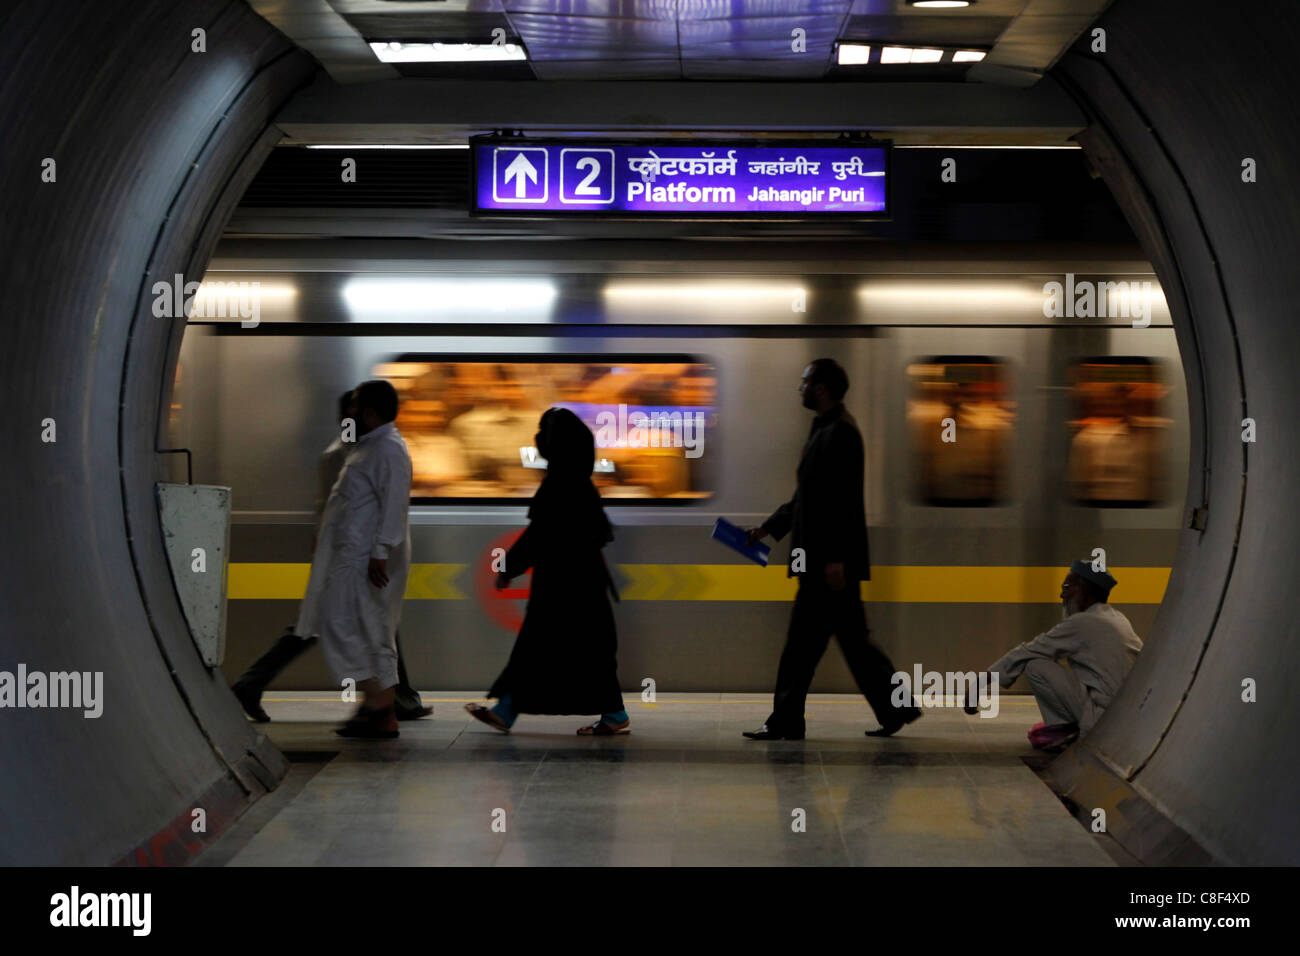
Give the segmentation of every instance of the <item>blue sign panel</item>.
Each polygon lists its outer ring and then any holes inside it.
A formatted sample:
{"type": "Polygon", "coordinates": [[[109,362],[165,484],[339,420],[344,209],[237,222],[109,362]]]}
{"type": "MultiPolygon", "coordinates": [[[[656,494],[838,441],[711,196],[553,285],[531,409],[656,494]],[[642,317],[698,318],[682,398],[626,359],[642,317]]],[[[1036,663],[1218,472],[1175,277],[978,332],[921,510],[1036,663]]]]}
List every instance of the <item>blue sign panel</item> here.
{"type": "Polygon", "coordinates": [[[689,218],[786,218],[825,214],[878,219],[888,216],[888,145],[819,143],[770,145],[630,143],[532,141],[516,137],[509,140],[482,138],[471,140],[474,210],[479,213],[564,214],[689,218]]]}

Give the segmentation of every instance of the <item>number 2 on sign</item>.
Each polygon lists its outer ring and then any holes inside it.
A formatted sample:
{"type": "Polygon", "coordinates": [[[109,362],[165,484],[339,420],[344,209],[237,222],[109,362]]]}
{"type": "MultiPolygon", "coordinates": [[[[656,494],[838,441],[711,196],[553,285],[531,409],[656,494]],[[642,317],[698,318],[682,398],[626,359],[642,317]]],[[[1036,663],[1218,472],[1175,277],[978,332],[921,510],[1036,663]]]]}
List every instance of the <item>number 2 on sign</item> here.
{"type": "Polygon", "coordinates": [[[575,187],[574,195],[600,195],[601,191],[599,187],[590,185],[600,174],[600,166],[599,161],[592,157],[585,157],[578,161],[576,166],[579,171],[586,169],[590,170],[589,174],[575,187]]]}

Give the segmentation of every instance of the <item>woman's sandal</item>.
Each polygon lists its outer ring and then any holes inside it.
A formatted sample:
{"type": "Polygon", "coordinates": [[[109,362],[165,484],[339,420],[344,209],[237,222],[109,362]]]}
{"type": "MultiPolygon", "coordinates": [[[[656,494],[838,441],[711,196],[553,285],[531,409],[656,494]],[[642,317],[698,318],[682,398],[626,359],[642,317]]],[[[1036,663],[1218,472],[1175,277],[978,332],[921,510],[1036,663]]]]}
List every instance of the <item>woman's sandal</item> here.
{"type": "Polygon", "coordinates": [[[510,734],[510,728],[491,709],[480,704],[465,704],[466,711],[476,719],[506,734],[510,734]]]}
{"type": "Polygon", "coordinates": [[[630,720],[626,721],[619,725],[612,725],[599,720],[593,724],[577,729],[577,735],[600,736],[621,735],[630,733],[630,720]]]}

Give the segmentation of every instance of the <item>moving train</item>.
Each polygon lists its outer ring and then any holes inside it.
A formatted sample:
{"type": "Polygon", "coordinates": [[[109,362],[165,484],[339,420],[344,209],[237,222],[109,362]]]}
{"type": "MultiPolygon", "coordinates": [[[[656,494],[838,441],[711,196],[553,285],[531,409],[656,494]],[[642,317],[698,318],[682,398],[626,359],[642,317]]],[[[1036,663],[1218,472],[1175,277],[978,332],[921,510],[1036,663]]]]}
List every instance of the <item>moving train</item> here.
{"type": "MultiPolygon", "coordinates": [[[[257,304],[255,319],[196,307],[182,344],[172,395],[169,441],[193,453],[194,481],[234,489],[226,673],[232,679],[294,619],[310,560],[319,453],[336,433],[338,393],[369,377],[388,377],[404,398],[398,422],[413,457],[413,569],[399,633],[413,682],[422,689],[480,691],[505,663],[526,598],[527,578],[500,595],[490,587],[490,556],[524,527],[527,501],[541,474],[532,438],[540,412],[554,403],[573,408],[598,434],[596,478],[617,536],[605,553],[623,595],[617,608],[621,677],[627,690],[770,692],[795,586],[784,574],[788,539],[764,569],[710,539],[715,518],[755,525],[789,497],[810,417],[795,391],[805,364],[820,356],[836,357],[851,377],[846,404],[863,431],[873,578],[864,588],[872,634],[901,670],[971,670],[1059,621],[1058,584],[1073,557],[1103,559],[1120,582],[1111,597],[1144,636],[1151,628],[1175,551],[1187,476],[1187,394],[1173,327],[1153,272],[1134,245],[923,243],[891,246],[887,257],[866,243],[481,242],[225,240],[199,295],[242,287],[257,304]]],[[[279,687],[306,689],[333,685],[319,655],[305,655],[282,676],[279,687]]],[[[849,692],[854,685],[837,651],[831,649],[813,691],[849,692]]]]}

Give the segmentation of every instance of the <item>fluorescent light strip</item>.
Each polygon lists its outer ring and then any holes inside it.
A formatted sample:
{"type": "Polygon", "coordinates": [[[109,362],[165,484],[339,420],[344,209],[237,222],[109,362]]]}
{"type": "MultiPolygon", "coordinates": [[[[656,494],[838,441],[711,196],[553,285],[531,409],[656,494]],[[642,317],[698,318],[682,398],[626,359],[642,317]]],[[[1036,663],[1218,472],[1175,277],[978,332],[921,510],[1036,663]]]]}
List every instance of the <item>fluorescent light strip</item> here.
{"type": "Polygon", "coordinates": [[[880,63],[885,64],[922,63],[936,63],[941,61],[944,53],[944,49],[927,48],[883,47],[881,51],[880,63]]]}
{"type": "Polygon", "coordinates": [[[284,299],[297,297],[297,287],[288,283],[267,282],[255,279],[249,280],[245,278],[227,280],[214,278],[204,278],[195,294],[195,299],[213,299],[220,295],[227,295],[238,289],[247,289],[250,294],[255,294],[262,299],[284,299]]]}
{"type": "MultiPolygon", "coordinates": [[[[874,282],[857,288],[857,296],[866,309],[890,309],[904,313],[941,311],[955,313],[1001,307],[1011,312],[1018,309],[1040,315],[1048,296],[1034,282],[926,282],[903,281],[899,282],[874,282]]],[[[1162,288],[1156,286],[1133,296],[1141,299],[1149,308],[1157,305],[1168,310],[1162,288]]],[[[1064,281],[1064,276],[1054,281],[1064,281]]]]}
{"type": "Polygon", "coordinates": [[[549,321],[557,292],[553,281],[537,279],[489,279],[361,278],[349,280],[342,289],[342,296],[354,320],[362,321],[521,322],[549,321]]]}
{"type": "Polygon", "coordinates": [[[837,64],[842,65],[864,65],[869,63],[871,46],[851,43],[839,43],[837,47],[837,64]]]}
{"type": "Polygon", "coordinates": [[[875,283],[858,288],[858,297],[867,308],[897,309],[905,312],[913,310],[929,311],[937,309],[959,311],[1000,307],[1008,309],[1041,310],[1045,298],[1040,291],[1023,284],[966,282],[954,283],[920,282],[899,282],[895,283],[875,283]]]}
{"type": "Polygon", "coordinates": [[[388,63],[437,62],[447,63],[470,62],[524,61],[528,58],[521,45],[513,43],[500,44],[448,43],[409,43],[398,41],[370,42],[370,47],[380,61],[388,63]]]}
{"type": "Polygon", "coordinates": [[[760,300],[787,303],[799,296],[806,296],[807,292],[803,286],[779,287],[767,287],[748,285],[711,284],[689,285],[619,285],[606,286],[602,294],[608,299],[627,301],[639,300],[643,303],[684,301],[688,302],[708,299],[725,301],[760,300]]]}
{"type": "Polygon", "coordinates": [[[186,315],[191,320],[212,319],[238,321],[254,319],[253,326],[261,321],[264,307],[270,307],[272,315],[281,314],[298,295],[297,287],[293,284],[242,278],[237,279],[205,278],[195,291],[186,315]]]}
{"type": "MultiPolygon", "coordinates": [[[[884,64],[921,63],[941,63],[946,51],[942,48],[883,47],[881,51],[879,63],[884,64]]],[[[839,42],[837,46],[837,65],[867,65],[870,61],[870,46],[848,42],[839,42]]],[[[952,53],[951,63],[976,62],[983,60],[987,54],[983,51],[971,50],[957,50],[952,53]]]]}

